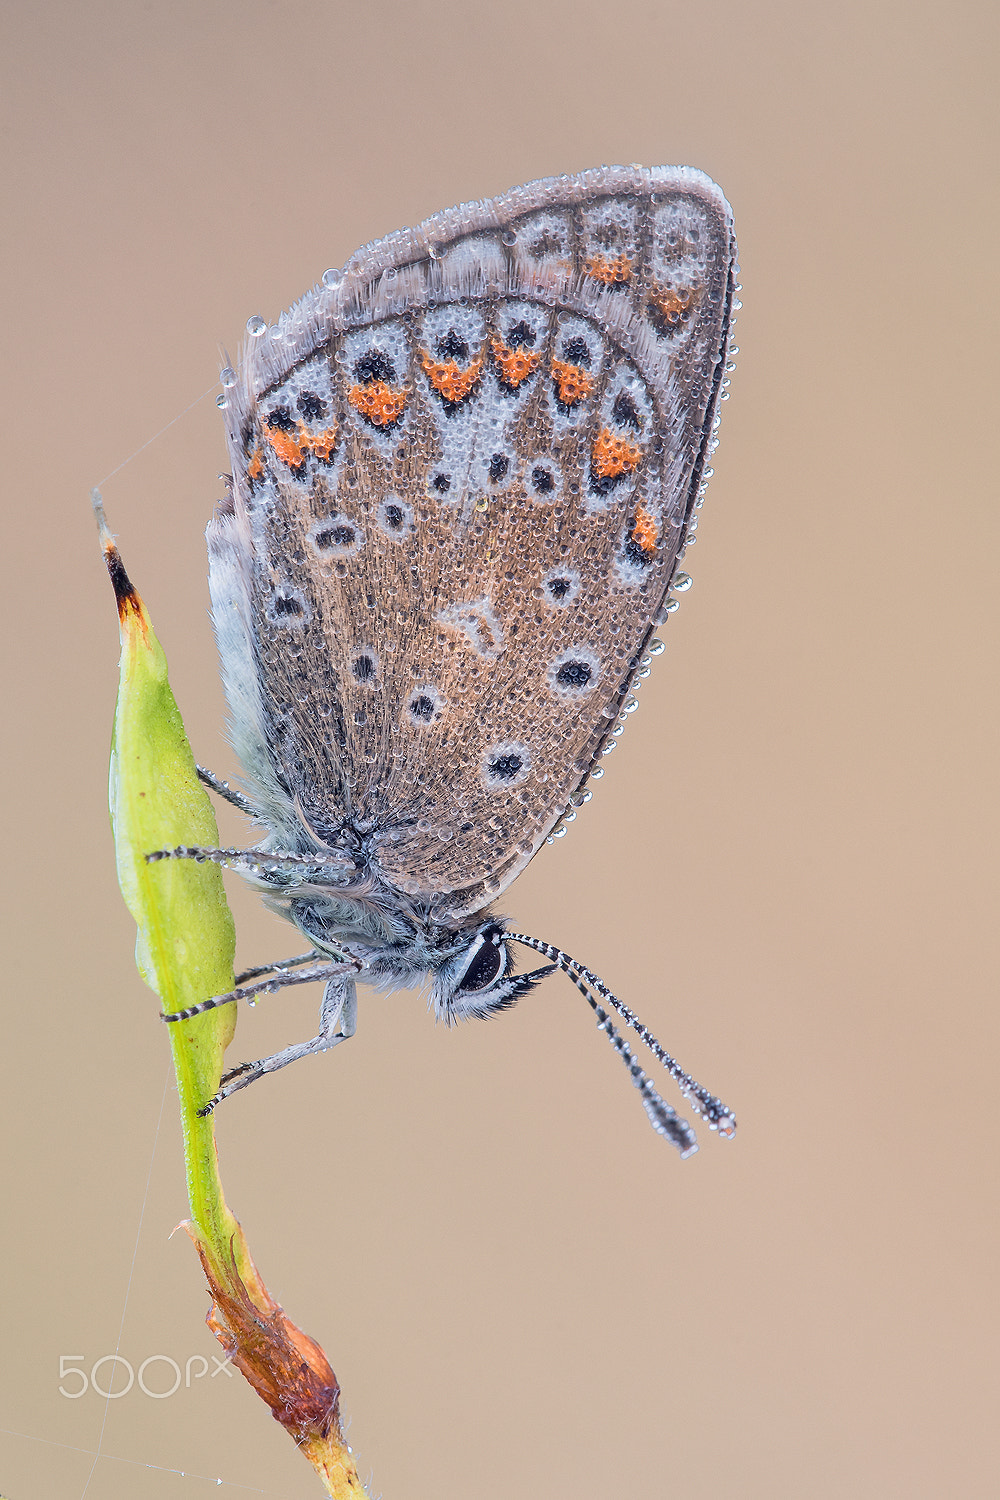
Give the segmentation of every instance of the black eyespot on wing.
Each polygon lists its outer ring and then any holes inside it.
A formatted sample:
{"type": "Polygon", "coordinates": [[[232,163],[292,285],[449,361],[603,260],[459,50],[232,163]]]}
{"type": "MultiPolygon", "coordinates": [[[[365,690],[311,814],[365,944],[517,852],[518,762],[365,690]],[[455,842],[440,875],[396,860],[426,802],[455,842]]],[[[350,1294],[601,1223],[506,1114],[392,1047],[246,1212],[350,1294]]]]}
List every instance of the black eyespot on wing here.
{"type": "Polygon", "coordinates": [[[305,392],[298,398],[297,405],[298,409],[306,421],[314,421],[322,418],[326,415],[327,407],[325,402],[316,394],[309,392],[305,392]]]}
{"type": "Polygon", "coordinates": [[[381,381],[392,385],[396,379],[395,368],[386,354],[377,348],[373,348],[364,354],[355,362],[354,369],[355,379],[362,385],[376,381],[381,381]]]}
{"type": "Polygon", "coordinates": [[[384,507],[383,515],[386,526],[395,531],[402,528],[404,521],[404,512],[401,506],[397,504],[389,502],[384,507]]]}
{"type": "Polygon", "coordinates": [[[593,669],[589,662],[581,660],[571,659],[562,663],[554,675],[558,685],[569,688],[581,688],[586,686],[590,681],[593,675],[593,669]]]}
{"type": "Polygon", "coordinates": [[[317,547],[321,549],[329,549],[350,547],[357,542],[357,531],[348,523],[340,522],[325,528],[315,530],[313,534],[317,547]]]}
{"type": "Polygon", "coordinates": [[[556,657],[549,665],[546,676],[549,687],[562,698],[581,699],[592,691],[601,673],[601,659],[588,646],[578,644],[556,657]]]}
{"type": "Polygon", "coordinates": [[[293,595],[279,592],[275,592],[272,598],[272,609],[276,617],[294,617],[301,616],[304,611],[302,602],[293,595]]]}
{"type": "Polygon", "coordinates": [[[270,410],[265,419],[267,425],[271,428],[283,431],[291,431],[295,425],[288,406],[280,405],[270,410]]]}
{"type": "Polygon", "coordinates": [[[357,681],[364,684],[370,684],[376,676],[377,668],[374,657],[369,652],[362,652],[352,662],[352,673],[357,681]]]}
{"type": "Polygon", "coordinates": [[[509,348],[514,349],[522,347],[532,348],[536,341],[536,334],[527,322],[522,319],[513,325],[507,333],[506,342],[509,348]]]}
{"type": "Polygon", "coordinates": [[[620,426],[629,426],[637,431],[641,430],[642,424],[636,407],[630,396],[624,391],[620,391],[613,404],[611,416],[613,421],[620,426]]]}
{"type": "Polygon", "coordinates": [[[445,703],[439,690],[431,684],[425,684],[413,689],[406,701],[406,715],[413,726],[423,728],[436,722],[445,711],[445,703]]]}
{"type": "Polygon", "coordinates": [[[544,597],[549,604],[558,607],[568,606],[576,600],[581,591],[581,579],[578,570],[566,567],[552,569],[542,577],[541,581],[544,597]]]}
{"type": "Polygon", "coordinates": [[[312,615],[311,605],[302,591],[289,584],[283,583],[272,588],[265,603],[265,615],[273,625],[297,628],[302,628],[308,623],[312,615]]]}
{"type": "Polygon", "coordinates": [[[433,700],[428,694],[419,694],[412,698],[409,704],[409,712],[414,719],[428,724],[434,717],[435,705],[433,700]]]}
{"type": "Polygon", "coordinates": [[[492,454],[489,464],[489,477],[491,481],[498,482],[504,478],[509,470],[510,460],[508,455],[501,452],[492,454]]]}
{"type": "Polygon", "coordinates": [[[532,471],[532,483],[537,493],[544,494],[551,493],[555,487],[555,482],[551,471],[541,466],[535,466],[532,471]]]}
{"type": "Polygon", "coordinates": [[[437,353],[441,359],[452,359],[463,362],[468,361],[469,351],[469,346],[453,329],[449,330],[437,343],[437,353]]]}
{"type": "Polygon", "coordinates": [[[433,477],[431,482],[434,489],[439,493],[443,494],[448,492],[451,487],[451,476],[440,472],[433,477]]]}
{"type": "Polygon", "coordinates": [[[589,368],[591,361],[591,356],[586,340],[581,336],[574,336],[567,340],[563,348],[563,357],[567,362],[583,368],[589,368]]]}
{"type": "Polygon", "coordinates": [[[491,779],[500,782],[512,781],[521,770],[524,763],[522,757],[514,752],[497,756],[490,760],[488,770],[491,779]]]}
{"type": "Polygon", "coordinates": [[[541,258],[559,254],[565,254],[567,248],[564,240],[559,234],[550,229],[543,228],[528,246],[529,252],[534,258],[541,258]]]}
{"type": "Polygon", "coordinates": [[[623,547],[622,554],[625,560],[634,566],[638,566],[642,568],[648,568],[653,560],[655,553],[646,551],[635,538],[630,537],[623,547]]]}

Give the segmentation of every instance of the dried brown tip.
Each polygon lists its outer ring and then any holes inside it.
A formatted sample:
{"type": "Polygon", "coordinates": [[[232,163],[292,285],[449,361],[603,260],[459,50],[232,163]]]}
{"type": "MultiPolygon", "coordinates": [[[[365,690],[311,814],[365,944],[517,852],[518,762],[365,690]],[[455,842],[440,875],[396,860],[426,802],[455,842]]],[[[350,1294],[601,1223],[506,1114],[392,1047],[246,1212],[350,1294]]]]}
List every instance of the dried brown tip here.
{"type": "Polygon", "coordinates": [[[91,491],[91,500],[108,571],[115,594],[120,621],[124,622],[128,613],[141,614],[141,601],[127,573],[108,525],[100,492],[96,488],[91,491]]]}
{"type": "Polygon", "coordinates": [[[214,1275],[210,1260],[196,1241],[214,1303],[206,1321],[229,1357],[270,1408],[276,1420],[300,1443],[311,1438],[331,1439],[342,1444],[339,1419],[340,1386],[320,1346],[292,1323],[258,1280],[252,1291],[243,1281],[234,1264],[229,1266],[225,1284],[214,1275]]]}

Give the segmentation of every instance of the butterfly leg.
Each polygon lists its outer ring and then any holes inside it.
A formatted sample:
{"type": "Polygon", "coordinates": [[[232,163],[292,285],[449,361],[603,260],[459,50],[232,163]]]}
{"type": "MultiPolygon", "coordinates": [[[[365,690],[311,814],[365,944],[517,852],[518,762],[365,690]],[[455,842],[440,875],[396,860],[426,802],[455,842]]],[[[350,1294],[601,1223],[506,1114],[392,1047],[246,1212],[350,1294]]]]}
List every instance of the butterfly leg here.
{"type": "Polygon", "coordinates": [[[250,816],[257,817],[257,810],[245,795],[233,788],[229,784],[201,765],[197,765],[196,769],[199,778],[204,785],[219,796],[250,816]]]}
{"type": "Polygon", "coordinates": [[[241,971],[236,976],[235,982],[237,986],[244,986],[248,981],[272,974],[282,973],[305,963],[321,960],[323,956],[318,950],[314,949],[307,953],[283,960],[241,971]]]}
{"type": "Polygon", "coordinates": [[[223,1005],[245,1000],[253,1004],[259,995],[276,993],[280,989],[293,985],[338,979],[343,975],[356,973],[362,964],[356,959],[327,959],[311,968],[300,968],[292,972],[281,965],[275,965],[270,978],[232,990],[176,1012],[161,1012],[161,1019],[171,1023],[187,1020],[223,1005]]]}
{"type": "Polygon", "coordinates": [[[253,1063],[243,1064],[224,1074],[218,1092],[197,1112],[203,1117],[211,1113],[222,1100],[261,1077],[303,1057],[328,1050],[354,1034],[356,1028],[357,1002],[356,988],[353,978],[342,977],[329,980],[325,988],[320,1010],[320,1027],[318,1035],[311,1040],[290,1046],[277,1053],[253,1063]]]}
{"type": "Polygon", "coordinates": [[[261,880],[268,884],[290,886],[310,883],[318,878],[328,884],[345,883],[355,868],[353,859],[348,855],[326,852],[315,855],[270,852],[257,849],[244,850],[233,848],[218,849],[198,846],[179,846],[175,848],[150,851],[144,857],[147,865],[170,859],[189,859],[199,863],[211,862],[239,872],[252,879],[261,880]]]}

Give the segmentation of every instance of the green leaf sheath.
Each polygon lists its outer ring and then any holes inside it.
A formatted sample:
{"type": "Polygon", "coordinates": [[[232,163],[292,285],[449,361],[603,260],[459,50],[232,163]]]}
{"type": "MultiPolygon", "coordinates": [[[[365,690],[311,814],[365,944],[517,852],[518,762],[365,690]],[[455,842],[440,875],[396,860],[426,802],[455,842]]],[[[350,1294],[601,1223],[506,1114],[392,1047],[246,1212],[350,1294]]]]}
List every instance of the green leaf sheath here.
{"type": "MultiPolygon", "coordinates": [[[[119,607],[122,654],[111,763],[110,804],[120,888],[138,927],[136,954],[140,974],[160,998],[164,1012],[175,1012],[233,988],[235,933],[218,866],[183,859],[146,863],[146,853],[180,845],[219,846],[218,828],[209,797],[199,781],[194,760],[168,679],[166,661],[142,602],[129,581],[110,537],[105,536],[105,552],[119,607]]],[[[225,1204],[218,1171],[212,1118],[200,1119],[196,1110],[217,1090],[224,1052],[236,1027],[236,1005],[228,1005],[168,1027],[178,1083],[191,1213],[206,1249],[221,1265],[229,1261],[236,1223],[225,1204]]]]}

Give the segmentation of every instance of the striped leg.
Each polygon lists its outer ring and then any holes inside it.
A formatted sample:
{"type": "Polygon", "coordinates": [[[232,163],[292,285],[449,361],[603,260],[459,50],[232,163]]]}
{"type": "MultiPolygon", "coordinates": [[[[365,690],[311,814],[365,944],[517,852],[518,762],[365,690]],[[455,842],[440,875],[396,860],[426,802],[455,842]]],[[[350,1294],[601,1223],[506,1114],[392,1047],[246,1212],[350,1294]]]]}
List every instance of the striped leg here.
{"type": "Polygon", "coordinates": [[[305,1056],[326,1051],[354,1034],[356,1027],[357,1001],[354,977],[339,977],[329,981],[325,988],[321,1005],[319,1034],[311,1040],[290,1046],[269,1057],[237,1067],[224,1074],[219,1091],[197,1112],[202,1116],[210,1114],[221,1101],[268,1073],[275,1071],[305,1056]]]}

